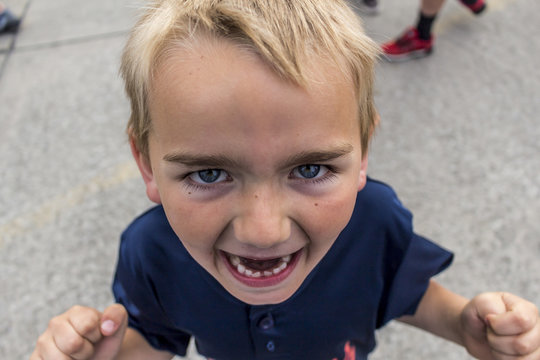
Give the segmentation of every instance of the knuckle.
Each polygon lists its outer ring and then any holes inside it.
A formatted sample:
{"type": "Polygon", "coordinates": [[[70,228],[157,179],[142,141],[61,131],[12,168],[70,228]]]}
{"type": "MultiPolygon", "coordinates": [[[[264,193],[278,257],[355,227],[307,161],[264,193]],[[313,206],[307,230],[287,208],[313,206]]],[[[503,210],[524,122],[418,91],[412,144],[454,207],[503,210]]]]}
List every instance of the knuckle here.
{"type": "Polygon", "coordinates": [[[513,343],[513,347],[516,353],[520,355],[526,355],[530,353],[534,350],[534,345],[529,341],[521,337],[519,337],[515,339],[513,343]]]}
{"type": "Polygon", "coordinates": [[[521,311],[520,312],[516,312],[515,317],[516,324],[522,329],[528,329],[533,327],[536,321],[536,316],[535,316],[529,312],[525,312],[521,311]]]}
{"type": "Polygon", "coordinates": [[[99,315],[94,312],[90,311],[81,316],[76,319],[74,325],[79,333],[84,336],[90,333],[95,330],[99,323],[99,315]]]}
{"type": "Polygon", "coordinates": [[[47,341],[47,337],[45,333],[42,333],[38,338],[36,342],[36,349],[42,349],[46,347],[48,342],[47,341]]]}
{"type": "Polygon", "coordinates": [[[84,337],[91,335],[99,326],[100,316],[98,311],[92,308],[82,306],[78,305],[74,305],[69,311],[69,321],[71,325],[76,332],[84,337]]]}
{"type": "Polygon", "coordinates": [[[52,318],[51,318],[48,323],[48,328],[54,327],[54,326],[57,322],[58,321],[58,317],[57,316],[52,318]]]}
{"type": "Polygon", "coordinates": [[[69,312],[74,313],[80,313],[86,311],[86,308],[80,305],[75,305],[70,308],[69,312]]]}
{"type": "Polygon", "coordinates": [[[72,335],[68,335],[63,339],[62,344],[63,345],[61,350],[65,353],[72,354],[79,352],[83,349],[84,345],[84,340],[82,337],[75,334],[70,334],[72,335]]]}
{"type": "Polygon", "coordinates": [[[48,329],[50,329],[54,331],[54,329],[58,328],[62,322],[62,318],[59,316],[57,316],[50,319],[48,325],[48,329]]]}
{"type": "Polygon", "coordinates": [[[480,307],[489,307],[490,305],[493,301],[494,294],[492,293],[483,293],[476,295],[473,299],[473,301],[480,307]]]}

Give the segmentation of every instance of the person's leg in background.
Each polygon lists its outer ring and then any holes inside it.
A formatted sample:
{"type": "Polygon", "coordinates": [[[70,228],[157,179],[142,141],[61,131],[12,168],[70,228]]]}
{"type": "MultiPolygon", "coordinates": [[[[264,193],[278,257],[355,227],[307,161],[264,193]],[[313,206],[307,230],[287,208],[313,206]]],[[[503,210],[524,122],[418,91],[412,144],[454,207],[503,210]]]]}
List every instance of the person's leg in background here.
{"type": "MultiPolygon", "coordinates": [[[[421,57],[429,55],[433,49],[434,38],[432,34],[432,28],[437,15],[444,4],[445,0],[421,0],[421,4],[417,24],[408,28],[396,39],[382,45],[382,48],[385,58],[391,61],[398,61],[421,57]]],[[[462,4],[470,9],[475,14],[480,14],[486,7],[485,0],[459,0],[462,4]]]]}
{"type": "Polygon", "coordinates": [[[20,20],[15,17],[11,12],[4,4],[0,2],[0,34],[7,33],[13,33],[17,31],[20,24],[20,20]]]}

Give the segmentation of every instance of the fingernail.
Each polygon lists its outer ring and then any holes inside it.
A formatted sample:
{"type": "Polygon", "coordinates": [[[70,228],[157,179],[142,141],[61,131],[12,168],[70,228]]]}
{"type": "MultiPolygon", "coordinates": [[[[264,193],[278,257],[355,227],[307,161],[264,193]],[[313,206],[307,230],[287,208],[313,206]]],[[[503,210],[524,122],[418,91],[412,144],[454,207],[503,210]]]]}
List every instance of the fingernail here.
{"type": "Polygon", "coordinates": [[[101,328],[103,332],[107,333],[111,333],[115,330],[116,326],[114,322],[111,320],[106,320],[101,324],[101,328]]]}

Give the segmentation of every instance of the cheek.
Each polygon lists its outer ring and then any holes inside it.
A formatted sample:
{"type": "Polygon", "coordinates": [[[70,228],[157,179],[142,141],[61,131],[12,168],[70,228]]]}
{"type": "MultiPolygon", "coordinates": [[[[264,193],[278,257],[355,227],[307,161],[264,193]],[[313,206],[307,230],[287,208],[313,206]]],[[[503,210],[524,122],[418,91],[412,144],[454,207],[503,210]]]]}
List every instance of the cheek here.
{"type": "Polygon", "coordinates": [[[164,201],[163,205],[171,226],[189,252],[195,251],[205,254],[211,254],[217,240],[225,225],[223,214],[221,214],[218,207],[209,208],[185,199],[182,199],[177,202],[171,203],[164,201]]]}
{"type": "Polygon", "coordinates": [[[334,241],[349,221],[354,208],[356,191],[351,194],[347,193],[333,196],[323,199],[314,200],[309,211],[309,224],[304,230],[308,232],[311,239],[329,239],[334,241]]]}
{"type": "Polygon", "coordinates": [[[213,207],[205,206],[201,202],[195,201],[192,198],[176,181],[172,181],[163,176],[158,178],[160,191],[161,201],[165,211],[168,220],[174,231],[187,248],[198,248],[202,251],[212,247],[216,238],[215,232],[219,234],[219,219],[222,218],[219,207],[213,207]]]}

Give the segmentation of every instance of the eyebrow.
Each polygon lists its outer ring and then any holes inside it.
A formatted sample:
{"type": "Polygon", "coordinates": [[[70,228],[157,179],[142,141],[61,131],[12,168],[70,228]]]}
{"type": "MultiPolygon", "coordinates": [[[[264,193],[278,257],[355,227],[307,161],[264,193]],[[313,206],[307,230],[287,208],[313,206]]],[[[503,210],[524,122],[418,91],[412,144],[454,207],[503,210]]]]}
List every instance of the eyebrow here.
{"type": "Polygon", "coordinates": [[[339,158],[348,154],[352,152],[355,148],[350,144],[344,144],[328,150],[322,150],[301,152],[292,156],[287,159],[285,163],[285,167],[296,166],[306,164],[321,163],[333,160],[339,158]]]}
{"type": "Polygon", "coordinates": [[[163,158],[166,162],[180,163],[187,166],[194,166],[213,168],[221,168],[225,167],[227,168],[236,167],[240,166],[238,162],[230,158],[224,156],[218,155],[208,155],[183,153],[181,152],[179,153],[174,153],[166,154],[163,158]]]}
{"type": "MultiPolygon", "coordinates": [[[[218,155],[191,154],[183,152],[175,152],[164,155],[163,159],[168,162],[183,164],[187,166],[213,168],[236,168],[241,167],[241,162],[235,160],[225,156],[218,155]]],[[[286,168],[306,164],[321,163],[333,160],[348,154],[355,149],[351,144],[343,144],[328,150],[324,150],[306,151],[295,154],[285,160],[282,167],[286,168]]]]}

